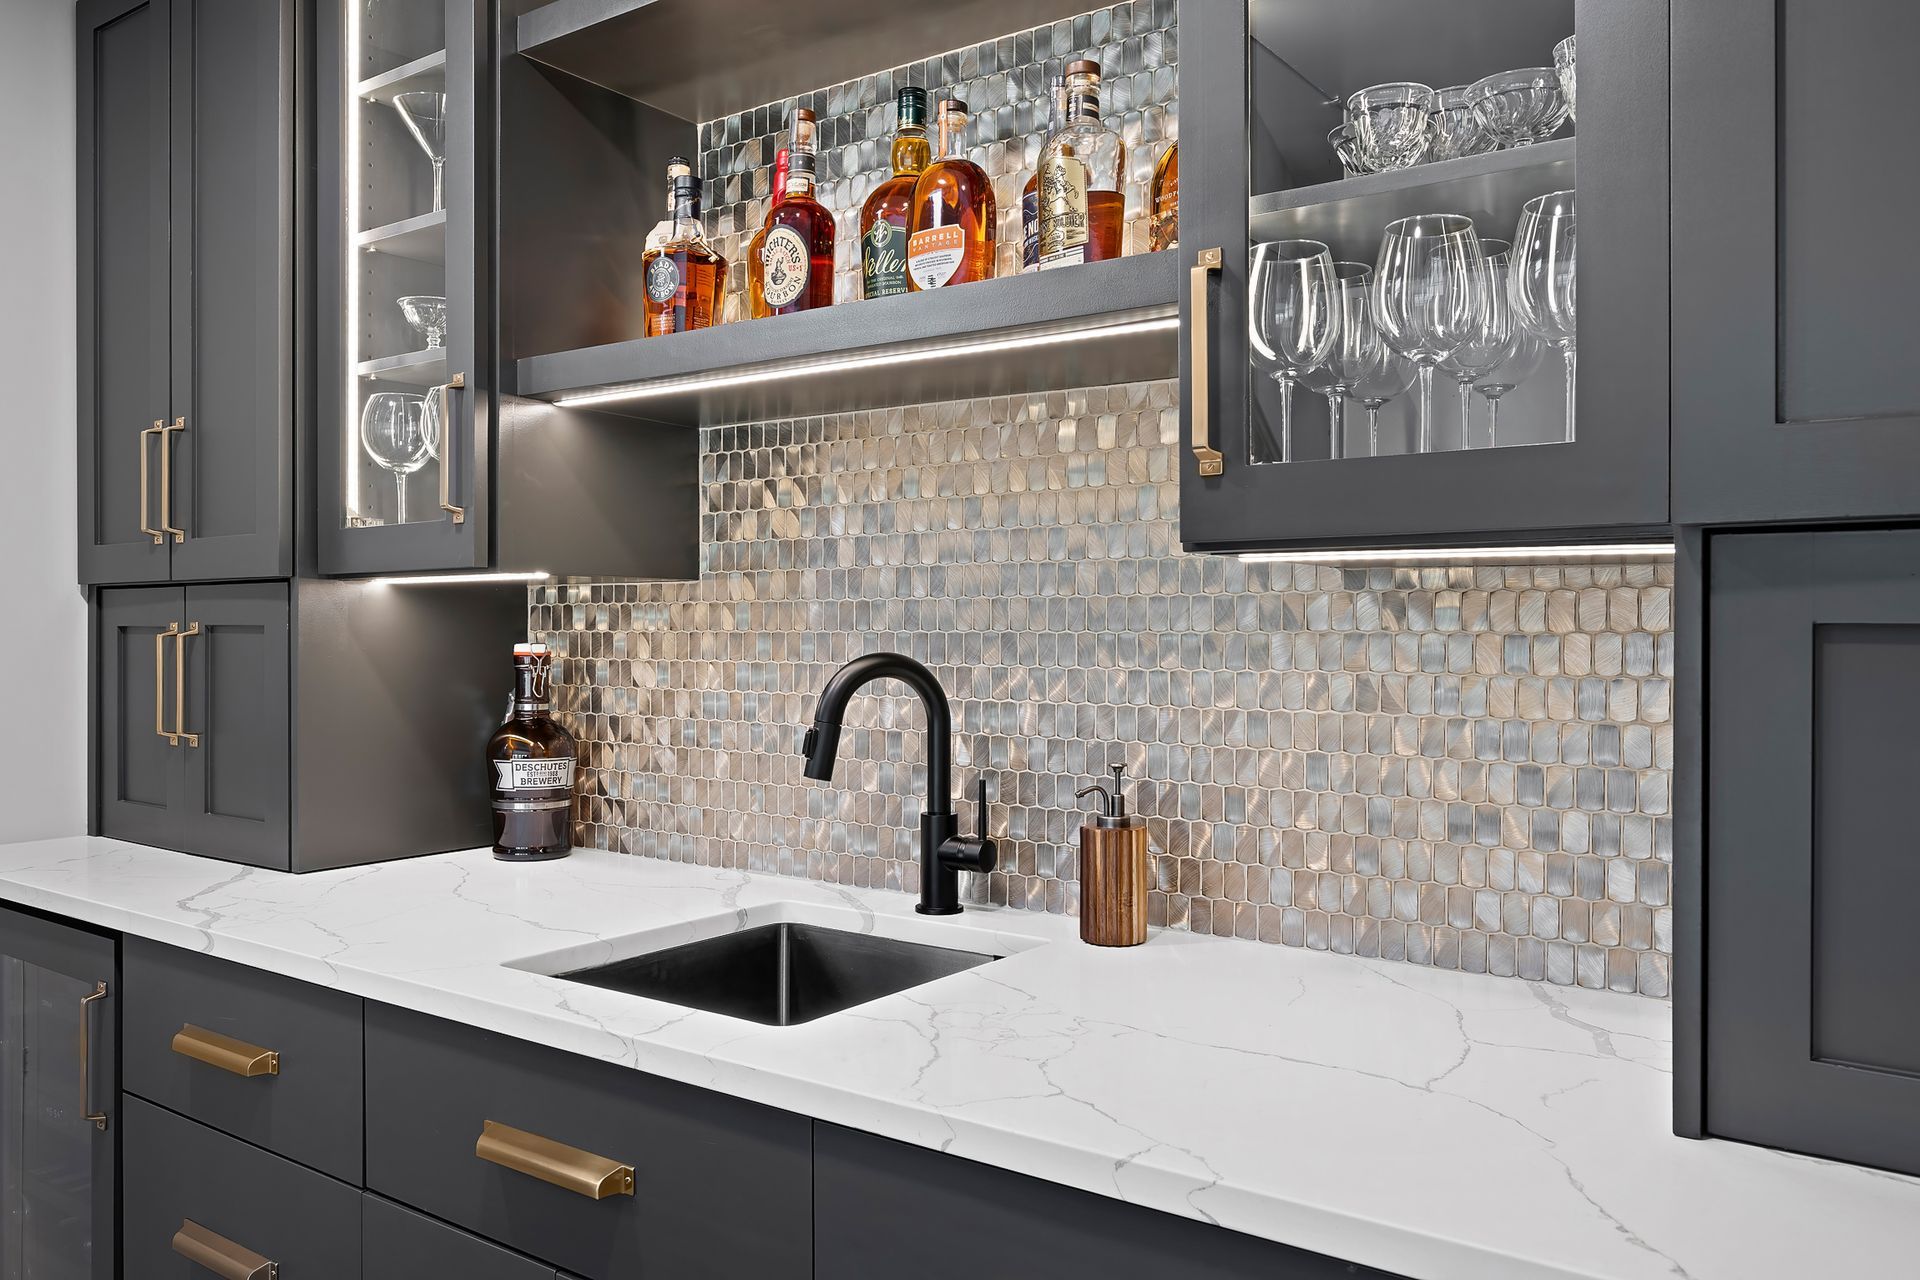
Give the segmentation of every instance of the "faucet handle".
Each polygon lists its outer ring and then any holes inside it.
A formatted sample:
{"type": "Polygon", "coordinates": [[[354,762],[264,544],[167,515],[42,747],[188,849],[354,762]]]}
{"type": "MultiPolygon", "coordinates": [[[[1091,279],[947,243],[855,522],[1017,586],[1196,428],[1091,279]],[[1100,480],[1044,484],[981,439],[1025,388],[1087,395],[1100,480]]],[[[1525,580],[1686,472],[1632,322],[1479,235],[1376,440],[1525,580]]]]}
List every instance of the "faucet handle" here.
{"type": "Polygon", "coordinates": [[[988,809],[988,785],[986,772],[982,771],[977,780],[976,793],[976,838],[983,841],[989,840],[987,815],[988,809]]]}
{"type": "Polygon", "coordinates": [[[936,854],[943,863],[954,868],[983,873],[992,871],[997,866],[997,844],[988,834],[987,776],[983,773],[978,779],[976,787],[976,815],[975,834],[968,836],[955,835],[947,838],[940,846],[936,854]]]}

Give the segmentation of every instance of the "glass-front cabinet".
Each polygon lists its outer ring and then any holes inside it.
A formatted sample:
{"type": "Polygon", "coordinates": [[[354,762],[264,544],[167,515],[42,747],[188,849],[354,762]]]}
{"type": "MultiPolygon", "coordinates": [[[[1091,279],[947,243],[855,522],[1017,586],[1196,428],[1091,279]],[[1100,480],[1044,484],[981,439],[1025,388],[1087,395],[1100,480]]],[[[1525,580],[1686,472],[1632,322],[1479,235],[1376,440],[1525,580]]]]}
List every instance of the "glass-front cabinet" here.
{"type": "Polygon", "coordinates": [[[320,569],[331,574],[475,567],[487,563],[487,432],[494,352],[487,270],[489,167],[483,142],[491,97],[491,6],[488,0],[344,0],[320,6],[320,319],[318,505],[320,569]]]}
{"type": "Polygon", "coordinates": [[[1183,61],[1209,68],[1183,102],[1192,181],[1180,239],[1192,273],[1186,308],[1184,542],[1207,551],[1604,540],[1661,530],[1668,518],[1666,371],[1666,0],[1250,0],[1183,7],[1183,61]]]}

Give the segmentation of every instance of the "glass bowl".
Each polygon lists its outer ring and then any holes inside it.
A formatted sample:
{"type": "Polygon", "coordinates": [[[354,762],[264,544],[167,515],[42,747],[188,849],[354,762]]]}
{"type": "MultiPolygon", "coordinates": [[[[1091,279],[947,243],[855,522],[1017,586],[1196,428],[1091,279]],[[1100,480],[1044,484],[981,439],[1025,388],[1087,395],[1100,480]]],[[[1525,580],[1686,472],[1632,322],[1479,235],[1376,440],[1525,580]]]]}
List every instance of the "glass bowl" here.
{"type": "Polygon", "coordinates": [[[1538,67],[1501,72],[1481,79],[1468,87],[1467,98],[1489,133],[1505,147],[1526,146],[1549,138],[1567,118],[1568,107],[1554,68],[1538,67]]]}
{"type": "Polygon", "coordinates": [[[1369,87],[1351,95],[1346,108],[1346,123],[1351,127],[1358,157],[1369,170],[1377,171],[1403,169],[1424,160],[1431,143],[1435,94],[1430,86],[1410,82],[1396,82],[1369,87]]]}
{"type": "Polygon", "coordinates": [[[1567,104],[1568,118],[1576,119],[1576,36],[1569,36],[1557,44],[1553,51],[1554,64],[1560,87],[1567,104]]]}
{"type": "Polygon", "coordinates": [[[406,322],[424,337],[426,349],[444,348],[447,325],[447,304],[444,296],[414,295],[397,298],[397,303],[406,322]]]}
{"type": "Polygon", "coordinates": [[[1326,139],[1342,165],[1343,176],[1350,177],[1371,172],[1358,155],[1357,146],[1351,126],[1343,123],[1329,132],[1326,139]]]}
{"type": "Polygon", "coordinates": [[[1432,140],[1427,157],[1427,161],[1439,161],[1477,154],[1496,149],[1498,145],[1468,101],[1467,86],[1453,86],[1436,90],[1436,106],[1432,114],[1432,140]]]}

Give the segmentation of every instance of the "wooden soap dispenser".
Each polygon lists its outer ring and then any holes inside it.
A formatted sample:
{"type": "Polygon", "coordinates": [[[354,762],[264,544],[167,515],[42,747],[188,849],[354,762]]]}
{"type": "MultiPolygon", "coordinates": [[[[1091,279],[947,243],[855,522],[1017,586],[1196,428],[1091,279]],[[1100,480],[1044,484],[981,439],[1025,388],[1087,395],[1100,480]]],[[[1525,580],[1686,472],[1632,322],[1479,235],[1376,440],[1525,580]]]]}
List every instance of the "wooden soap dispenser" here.
{"type": "Polygon", "coordinates": [[[1148,897],[1150,886],[1147,827],[1143,818],[1129,813],[1123,789],[1123,765],[1114,765],[1112,785],[1094,784],[1076,793],[1079,800],[1097,794],[1104,797],[1103,812],[1088,819],[1080,829],[1080,935],[1084,942],[1101,946],[1133,946],[1147,941],[1148,897]]]}

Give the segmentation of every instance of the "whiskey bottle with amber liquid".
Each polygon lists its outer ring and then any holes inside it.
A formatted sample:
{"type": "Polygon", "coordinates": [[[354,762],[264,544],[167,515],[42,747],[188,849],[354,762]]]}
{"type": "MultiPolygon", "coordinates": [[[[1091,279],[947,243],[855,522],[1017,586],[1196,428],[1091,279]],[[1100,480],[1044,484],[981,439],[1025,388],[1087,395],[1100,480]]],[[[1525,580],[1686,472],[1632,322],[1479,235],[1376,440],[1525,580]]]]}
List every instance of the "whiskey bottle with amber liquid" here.
{"type": "Polygon", "coordinates": [[[672,225],[662,244],[645,251],[642,268],[645,294],[645,329],[647,337],[707,328],[718,321],[727,267],[726,261],[707,241],[701,223],[701,180],[688,172],[675,173],[670,180],[674,208],[672,225]]]}
{"type": "Polygon", "coordinates": [[[1178,247],[1178,198],[1179,186],[1177,148],[1176,143],[1169,146],[1156,165],[1151,188],[1151,209],[1148,246],[1150,250],[1156,251],[1178,247]]]}
{"type": "Polygon", "coordinates": [[[908,293],[907,237],[917,179],[930,163],[931,149],[926,135],[927,93],[920,87],[902,88],[896,97],[897,127],[891,150],[891,176],[875,188],[863,206],[860,224],[863,296],[869,299],[908,293]]]}
{"type": "Polygon", "coordinates": [[[907,248],[909,287],[915,292],[991,278],[994,274],[997,208],[991,183],[981,166],[966,158],[965,132],[968,121],[967,103],[949,98],[938,104],[939,158],[920,175],[915,187],[907,248]]]}
{"type": "Polygon", "coordinates": [[[508,719],[495,731],[486,748],[493,813],[494,857],[510,861],[550,860],[566,856],[571,851],[571,815],[577,753],[574,739],[551,715],[551,652],[546,645],[529,643],[514,647],[515,691],[508,719]]]}
{"type": "Polygon", "coordinates": [[[749,262],[750,298],[757,297],[764,316],[782,315],[832,305],[835,233],[834,216],[815,198],[816,126],[813,111],[797,107],[793,114],[788,175],[783,195],[770,211],[758,257],[749,262]]]}
{"type": "Polygon", "coordinates": [[[757,266],[762,260],[762,251],[771,222],[772,211],[784,198],[790,167],[790,149],[781,147],[777,152],[773,173],[768,214],[750,241],[746,252],[747,272],[747,309],[750,318],[764,318],[770,314],[761,287],[762,282],[757,266]]]}
{"type": "Polygon", "coordinates": [[[1125,142],[1100,119],[1101,68],[1096,61],[1082,59],[1067,65],[1067,122],[1051,136],[1042,151],[1038,174],[1040,217],[1039,266],[1042,270],[1119,257],[1123,253],[1125,142]]]}
{"type": "MultiPolygon", "coordinates": [[[[1039,170],[1037,166],[1022,190],[1022,272],[1030,271],[1038,268],[1040,229],[1038,186],[1039,170]]],[[[1049,82],[1049,114],[1044,139],[1049,139],[1064,126],[1066,115],[1066,80],[1063,74],[1051,78],[1049,82]]]]}

